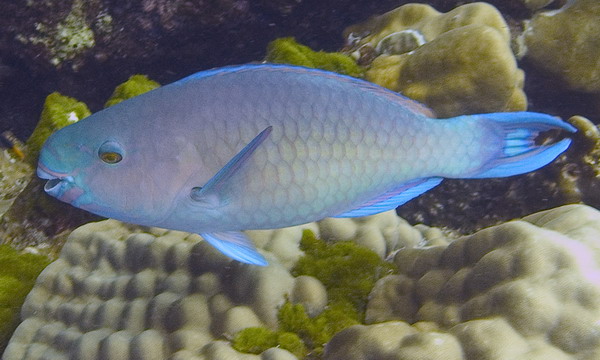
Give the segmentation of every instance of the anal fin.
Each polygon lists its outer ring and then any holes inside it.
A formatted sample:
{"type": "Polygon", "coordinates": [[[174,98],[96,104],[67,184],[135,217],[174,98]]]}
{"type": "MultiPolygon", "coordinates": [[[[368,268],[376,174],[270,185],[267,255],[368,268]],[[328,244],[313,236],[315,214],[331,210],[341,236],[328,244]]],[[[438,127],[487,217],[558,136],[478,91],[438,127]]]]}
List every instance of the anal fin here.
{"type": "Polygon", "coordinates": [[[347,212],[332,217],[342,218],[367,216],[394,209],[403,204],[440,184],[443,178],[437,177],[430,177],[413,180],[403,184],[390,191],[383,194],[347,212]]]}
{"type": "Polygon", "coordinates": [[[258,252],[250,239],[241,232],[235,231],[225,231],[227,232],[204,233],[200,234],[204,239],[217,249],[227,256],[241,262],[255,265],[264,266],[268,265],[268,263],[264,257],[258,252]]]}

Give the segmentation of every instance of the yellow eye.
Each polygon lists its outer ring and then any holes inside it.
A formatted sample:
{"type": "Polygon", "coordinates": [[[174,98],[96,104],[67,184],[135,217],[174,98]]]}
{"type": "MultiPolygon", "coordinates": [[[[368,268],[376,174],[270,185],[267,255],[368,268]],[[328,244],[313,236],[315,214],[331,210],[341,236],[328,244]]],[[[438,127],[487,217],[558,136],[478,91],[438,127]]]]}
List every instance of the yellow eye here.
{"type": "Polygon", "coordinates": [[[124,152],[122,146],[115,141],[111,140],[108,140],[101,145],[98,150],[98,155],[100,159],[104,162],[108,164],[115,164],[120,162],[123,158],[124,152]]]}
{"type": "Polygon", "coordinates": [[[101,160],[109,164],[114,164],[120,162],[122,159],[122,155],[118,153],[114,152],[105,152],[99,154],[101,160]]]}

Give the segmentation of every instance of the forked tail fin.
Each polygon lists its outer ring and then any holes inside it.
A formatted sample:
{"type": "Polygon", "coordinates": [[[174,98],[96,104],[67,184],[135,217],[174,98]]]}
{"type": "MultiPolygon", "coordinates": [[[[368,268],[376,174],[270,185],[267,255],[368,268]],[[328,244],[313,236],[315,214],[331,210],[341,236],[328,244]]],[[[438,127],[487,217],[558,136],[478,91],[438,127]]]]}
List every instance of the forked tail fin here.
{"type": "Polygon", "coordinates": [[[542,132],[555,129],[568,131],[572,133],[577,131],[576,128],[558,118],[545,114],[530,112],[514,112],[510,113],[496,113],[473,115],[494,123],[504,134],[504,144],[503,151],[478,172],[468,178],[480,178],[505,177],[530,172],[542,167],[551,162],[569,147],[571,140],[567,138],[552,144],[545,144],[539,145],[535,143],[536,137],[542,132]]]}

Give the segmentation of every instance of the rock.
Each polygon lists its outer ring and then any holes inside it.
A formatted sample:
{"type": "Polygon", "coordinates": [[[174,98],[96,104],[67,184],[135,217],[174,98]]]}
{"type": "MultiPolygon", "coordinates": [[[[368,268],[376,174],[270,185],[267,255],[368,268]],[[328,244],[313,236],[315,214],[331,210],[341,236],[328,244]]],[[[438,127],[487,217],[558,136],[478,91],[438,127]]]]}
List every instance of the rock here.
{"type": "Polygon", "coordinates": [[[568,354],[587,354],[600,350],[600,332],[597,324],[600,317],[600,230],[600,211],[581,205],[571,205],[534,214],[525,218],[482,230],[472,235],[461,237],[447,246],[416,249],[400,249],[394,257],[401,273],[380,279],[371,293],[367,311],[366,322],[403,321],[411,323],[422,321],[433,323],[455,335],[461,343],[467,358],[488,359],[528,358],[531,350],[560,354],[559,358],[568,358],[568,354]],[[549,339],[541,351],[540,344],[530,342],[535,338],[549,339]]]}
{"type": "MultiPolygon", "coordinates": [[[[324,348],[323,359],[362,359],[369,356],[379,359],[544,359],[594,359],[600,352],[600,211],[583,205],[570,205],[542,212],[455,239],[434,228],[420,227],[412,228],[422,239],[416,243],[403,221],[392,217],[393,212],[353,220],[357,234],[409,233],[410,240],[386,251],[392,254],[398,272],[379,279],[368,297],[365,324],[356,325],[356,320],[339,328],[324,348]],[[431,247],[428,237],[437,245],[431,247]]],[[[327,292],[319,281],[309,276],[293,277],[276,255],[264,251],[270,259],[269,267],[255,267],[234,262],[217,252],[198,236],[174,231],[130,227],[111,220],[86,225],[73,232],[58,259],[42,272],[22,309],[23,321],[14,333],[3,359],[81,359],[99,357],[109,359],[133,358],[214,359],[294,359],[291,352],[267,346],[260,355],[240,354],[221,335],[231,336],[242,329],[263,331],[276,337],[294,338],[294,344],[302,347],[303,334],[296,334],[294,328],[303,329],[303,324],[287,324],[289,333],[278,333],[278,309],[287,299],[303,305],[315,320],[327,310],[327,292]]],[[[322,224],[314,223],[308,227],[336,229],[336,220],[331,219],[322,224]]],[[[294,319],[306,322],[314,320],[305,315],[294,319]]],[[[286,303],[288,310],[294,312],[297,305],[286,303]]],[[[320,317],[324,321],[339,317],[320,317]]]]}
{"type": "Polygon", "coordinates": [[[546,11],[536,14],[528,24],[523,34],[525,44],[527,48],[526,57],[540,67],[561,79],[565,85],[574,90],[596,93],[600,92],[600,49],[598,37],[600,30],[600,3],[594,0],[570,0],[559,10],[546,11]]]}
{"type": "Polygon", "coordinates": [[[364,48],[374,49],[375,57],[366,73],[366,79],[391,89],[429,106],[440,118],[476,113],[525,110],[527,106],[526,96],[522,90],[524,75],[517,65],[509,44],[510,34],[507,26],[498,10],[486,3],[476,3],[460,6],[444,15],[426,4],[408,4],[345,30],[345,36],[353,40],[349,52],[357,54],[370,52],[364,48]],[[405,41],[408,35],[414,37],[415,41],[405,41]],[[394,41],[401,41],[400,45],[394,45],[394,41]]]}

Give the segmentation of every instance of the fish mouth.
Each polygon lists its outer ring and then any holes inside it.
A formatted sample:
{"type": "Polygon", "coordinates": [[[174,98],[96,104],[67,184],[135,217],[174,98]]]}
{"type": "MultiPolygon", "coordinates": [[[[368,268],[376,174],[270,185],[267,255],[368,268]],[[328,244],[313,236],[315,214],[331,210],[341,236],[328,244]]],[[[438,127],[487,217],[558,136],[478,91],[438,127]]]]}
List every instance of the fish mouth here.
{"type": "Polygon", "coordinates": [[[39,162],[37,170],[37,177],[48,180],[44,186],[44,191],[48,194],[64,202],[75,205],[78,198],[84,193],[82,189],[76,185],[73,177],[66,173],[57,172],[52,170],[40,163],[39,162]]]}

